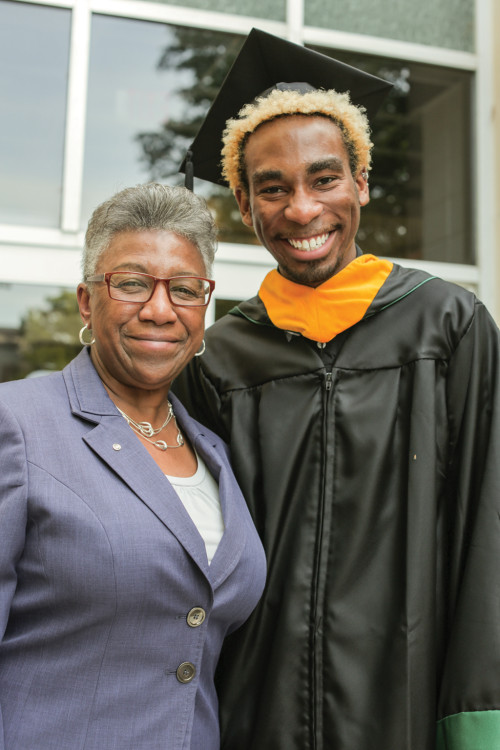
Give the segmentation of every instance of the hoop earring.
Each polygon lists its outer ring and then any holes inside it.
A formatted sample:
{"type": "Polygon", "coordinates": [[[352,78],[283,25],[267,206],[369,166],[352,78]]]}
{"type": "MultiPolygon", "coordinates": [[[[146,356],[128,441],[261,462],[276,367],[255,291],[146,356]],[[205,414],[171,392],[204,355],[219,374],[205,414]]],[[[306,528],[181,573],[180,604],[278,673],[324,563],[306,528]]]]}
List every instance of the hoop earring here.
{"type": "Polygon", "coordinates": [[[199,351],[197,353],[196,352],[194,356],[200,356],[205,352],[206,346],[205,341],[203,338],[202,344],[199,351]]]}
{"type": "Polygon", "coordinates": [[[79,332],[79,340],[83,347],[84,346],[88,347],[90,346],[95,342],[95,338],[92,334],[91,329],[87,329],[87,327],[87,325],[84,325],[79,332]],[[85,341],[84,338],[84,331],[88,330],[91,336],[91,340],[89,341],[85,341]]]}

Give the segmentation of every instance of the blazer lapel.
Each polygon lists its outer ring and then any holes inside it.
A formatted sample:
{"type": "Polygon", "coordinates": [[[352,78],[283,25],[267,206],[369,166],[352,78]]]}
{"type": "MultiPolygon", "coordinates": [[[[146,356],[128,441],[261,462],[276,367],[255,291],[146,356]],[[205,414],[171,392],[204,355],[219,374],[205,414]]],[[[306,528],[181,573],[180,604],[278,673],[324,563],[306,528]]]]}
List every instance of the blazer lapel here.
{"type": "Polygon", "coordinates": [[[248,520],[241,492],[225,455],[222,441],[215,439],[212,433],[190,417],[181,402],[171,393],[170,398],[178,421],[181,428],[206,464],[208,469],[218,482],[219,486],[219,494],[225,529],[223,536],[209,568],[209,577],[215,590],[229,575],[236,566],[240,558],[246,542],[248,520]]]}
{"type": "Polygon", "coordinates": [[[101,423],[88,433],[84,440],[100,458],[106,462],[110,467],[150,509],[175,536],[203,572],[208,577],[208,564],[204,542],[178,496],[159,467],[139,441],[119,414],[117,417],[104,417],[101,423]]]}
{"type": "Polygon", "coordinates": [[[158,466],[138,440],[110,399],[85,349],[63,372],[73,413],[97,424],[82,438],[89,446],[131,489],[175,536],[208,579],[211,580],[204,542],[178,496],[158,466]]]}

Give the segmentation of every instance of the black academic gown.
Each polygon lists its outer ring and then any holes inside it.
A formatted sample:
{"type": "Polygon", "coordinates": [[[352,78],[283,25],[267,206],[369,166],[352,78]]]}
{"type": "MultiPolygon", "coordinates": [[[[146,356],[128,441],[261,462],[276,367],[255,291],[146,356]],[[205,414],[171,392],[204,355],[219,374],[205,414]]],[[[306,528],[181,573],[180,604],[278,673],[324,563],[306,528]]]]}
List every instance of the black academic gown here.
{"type": "Polygon", "coordinates": [[[500,634],[499,333],[483,305],[469,292],[418,271],[395,267],[362,320],[320,350],[313,342],[273,327],[259,297],[243,303],[206,332],[206,354],[196,359],[174,387],[196,417],[223,436],[230,444],[234,469],[266,549],[268,564],[268,584],[262,601],[246,625],[228,639],[219,671],[223,750],[497,750],[500,745],[500,634]]]}

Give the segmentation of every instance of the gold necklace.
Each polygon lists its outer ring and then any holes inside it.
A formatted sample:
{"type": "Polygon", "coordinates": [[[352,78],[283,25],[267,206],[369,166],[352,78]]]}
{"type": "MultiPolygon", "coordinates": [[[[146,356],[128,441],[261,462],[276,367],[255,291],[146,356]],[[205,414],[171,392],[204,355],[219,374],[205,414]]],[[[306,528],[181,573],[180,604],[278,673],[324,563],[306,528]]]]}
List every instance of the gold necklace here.
{"type": "Polygon", "coordinates": [[[176,448],[184,445],[184,440],[176,420],[171,403],[167,400],[168,408],[168,414],[163,424],[158,428],[153,428],[151,424],[146,421],[138,422],[131,418],[118,407],[118,410],[125,419],[131,428],[154,446],[160,450],[165,451],[169,448],[176,448]],[[176,445],[168,445],[164,440],[156,440],[150,439],[155,435],[159,434],[168,424],[173,418],[177,431],[176,445]]]}

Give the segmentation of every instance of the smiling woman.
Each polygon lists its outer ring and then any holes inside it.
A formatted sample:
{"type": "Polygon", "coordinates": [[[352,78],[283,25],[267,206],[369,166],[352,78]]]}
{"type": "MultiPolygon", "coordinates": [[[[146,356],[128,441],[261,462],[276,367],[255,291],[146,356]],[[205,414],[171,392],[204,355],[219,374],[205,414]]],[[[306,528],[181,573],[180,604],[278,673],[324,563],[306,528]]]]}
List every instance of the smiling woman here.
{"type": "MultiPolygon", "coordinates": [[[[143,301],[136,301],[134,293],[121,291],[117,298],[115,290],[103,283],[92,281],[88,284],[82,283],[77,290],[82,319],[96,341],[91,349],[91,359],[105,386],[113,395],[116,404],[126,411],[137,412],[138,419],[146,414],[149,422],[163,421],[166,399],[172,381],[199,349],[203,338],[205,309],[208,301],[204,294],[202,305],[186,305],[173,302],[167,290],[167,283],[154,283],[151,288],[151,295],[143,301]]],[[[189,276],[201,283],[206,273],[204,261],[198,249],[186,239],[170,231],[159,230],[119,231],[97,261],[97,274],[89,279],[99,278],[99,274],[129,270],[168,279],[189,276]]]]}
{"type": "Polygon", "coordinates": [[[76,293],[84,324],[79,336],[84,348],[62,372],[0,385],[0,519],[0,616],[2,640],[0,651],[0,732],[5,750],[85,746],[86,750],[199,747],[220,750],[218,708],[213,676],[224,637],[248,618],[262,591],[265,573],[264,553],[227,458],[227,448],[215,434],[195,422],[169,390],[171,383],[193,356],[203,353],[204,317],[215,284],[210,278],[216,239],[215,225],[203,199],[183,189],[152,184],[126,189],[98,207],[89,222],[83,259],[84,278],[76,293]]]}

